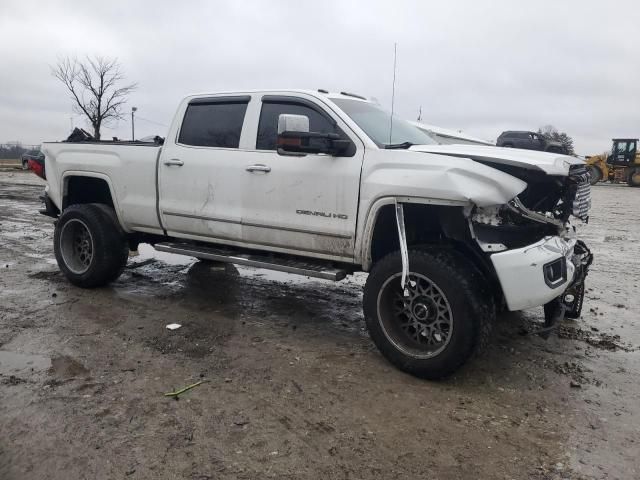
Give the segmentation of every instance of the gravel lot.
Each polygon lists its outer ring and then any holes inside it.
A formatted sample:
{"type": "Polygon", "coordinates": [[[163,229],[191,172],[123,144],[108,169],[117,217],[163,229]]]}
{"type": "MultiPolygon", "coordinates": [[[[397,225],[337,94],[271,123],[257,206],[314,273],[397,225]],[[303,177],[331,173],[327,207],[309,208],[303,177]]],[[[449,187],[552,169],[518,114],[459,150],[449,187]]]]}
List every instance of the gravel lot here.
{"type": "Polygon", "coordinates": [[[546,478],[640,478],[640,333],[639,314],[640,230],[639,189],[605,184],[594,187],[591,222],[581,233],[597,257],[590,273],[583,319],[565,322],[548,340],[522,334],[543,320],[542,308],[502,316],[497,322],[492,346],[453,378],[437,383],[422,381],[396,371],[381,357],[366,335],[360,304],[363,276],[335,283],[231,266],[221,267],[182,257],[156,254],[150,246],[141,247],[141,256],[131,258],[125,274],[109,288],[83,290],[73,287],[59,274],[52,252],[52,221],[38,214],[40,187],[34,174],[13,171],[0,173],[0,480],[28,479],[291,478],[383,479],[402,478],[472,479],[546,478]],[[201,380],[205,382],[174,400],[163,394],[201,380]],[[169,322],[183,325],[173,332],[164,328],[169,322]]]}

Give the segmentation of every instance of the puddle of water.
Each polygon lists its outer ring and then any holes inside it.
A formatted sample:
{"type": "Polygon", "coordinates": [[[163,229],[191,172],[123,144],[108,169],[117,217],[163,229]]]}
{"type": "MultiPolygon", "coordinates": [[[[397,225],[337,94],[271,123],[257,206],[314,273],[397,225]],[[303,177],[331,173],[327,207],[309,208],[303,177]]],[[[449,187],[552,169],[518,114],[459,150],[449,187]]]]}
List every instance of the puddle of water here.
{"type": "MultiPolygon", "coordinates": [[[[331,284],[336,282],[316,278],[293,274],[272,270],[260,269],[244,266],[236,266],[238,272],[241,277],[256,279],[263,279],[269,281],[289,283],[310,283],[331,284]]],[[[139,263],[152,259],[158,260],[170,265],[179,265],[189,266],[198,260],[192,257],[157,251],[150,244],[140,244],[138,249],[139,255],[131,258],[130,266],[134,266],[139,263]]],[[[346,282],[359,284],[363,284],[367,274],[357,274],[348,278],[346,282]]]]}
{"type": "Polygon", "coordinates": [[[150,244],[140,244],[138,248],[139,255],[132,258],[131,266],[146,260],[153,259],[159,260],[170,265],[184,265],[186,266],[192,264],[196,259],[192,257],[157,251],[150,244]]]}
{"type": "Polygon", "coordinates": [[[89,370],[78,361],[68,356],[60,356],[54,358],[50,361],[51,366],[49,370],[49,374],[64,378],[83,376],[89,375],[89,370]]]}
{"type": "Polygon", "coordinates": [[[328,280],[326,280],[283,272],[272,270],[260,269],[244,266],[236,266],[240,277],[261,279],[270,281],[290,283],[290,282],[297,283],[335,283],[328,280]]]}
{"type": "Polygon", "coordinates": [[[31,373],[35,371],[39,372],[47,370],[51,367],[51,358],[41,355],[25,354],[0,350],[0,374],[7,376],[10,375],[14,375],[18,376],[22,374],[31,373]]]}

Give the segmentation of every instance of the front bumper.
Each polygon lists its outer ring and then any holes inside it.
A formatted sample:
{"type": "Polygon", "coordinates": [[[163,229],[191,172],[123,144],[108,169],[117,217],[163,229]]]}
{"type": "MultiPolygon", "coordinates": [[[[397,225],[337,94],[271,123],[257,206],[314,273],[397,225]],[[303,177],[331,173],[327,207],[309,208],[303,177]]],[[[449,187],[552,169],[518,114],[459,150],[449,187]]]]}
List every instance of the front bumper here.
{"type": "Polygon", "coordinates": [[[576,276],[576,270],[580,273],[581,265],[577,265],[577,258],[574,254],[575,239],[565,240],[558,236],[544,238],[536,243],[525,247],[492,254],[491,259],[501,285],[508,309],[514,311],[544,305],[563,294],[568,287],[572,285],[576,276]]]}

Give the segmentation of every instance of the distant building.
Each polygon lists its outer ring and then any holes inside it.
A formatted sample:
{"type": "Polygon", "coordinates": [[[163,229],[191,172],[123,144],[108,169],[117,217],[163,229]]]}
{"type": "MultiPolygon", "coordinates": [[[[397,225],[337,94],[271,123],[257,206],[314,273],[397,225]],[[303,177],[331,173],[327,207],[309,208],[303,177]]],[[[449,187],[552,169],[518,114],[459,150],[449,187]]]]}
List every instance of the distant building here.
{"type": "Polygon", "coordinates": [[[410,123],[431,136],[438,144],[464,144],[487,145],[494,145],[494,143],[470,136],[458,131],[443,128],[414,121],[410,121],[410,123]]]}

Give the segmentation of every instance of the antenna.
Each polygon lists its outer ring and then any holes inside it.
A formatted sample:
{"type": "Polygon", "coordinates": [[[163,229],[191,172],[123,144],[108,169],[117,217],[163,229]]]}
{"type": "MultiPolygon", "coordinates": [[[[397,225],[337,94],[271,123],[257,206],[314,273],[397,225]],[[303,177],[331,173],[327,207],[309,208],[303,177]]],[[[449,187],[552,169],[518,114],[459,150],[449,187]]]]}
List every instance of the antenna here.
{"type": "Polygon", "coordinates": [[[397,43],[394,43],[394,59],[393,74],[392,95],[391,114],[390,123],[389,144],[393,143],[392,142],[393,122],[395,94],[396,70],[397,52],[397,43]]]}
{"type": "Polygon", "coordinates": [[[420,122],[421,120],[422,108],[420,104],[418,116],[417,119],[417,121],[420,122]]]}

